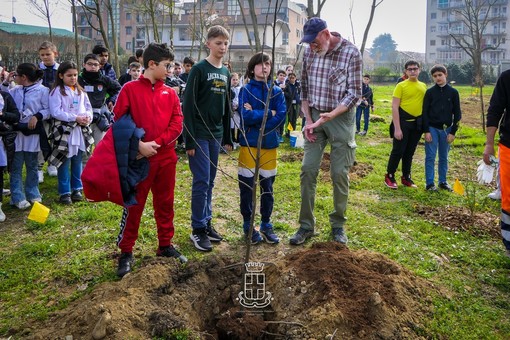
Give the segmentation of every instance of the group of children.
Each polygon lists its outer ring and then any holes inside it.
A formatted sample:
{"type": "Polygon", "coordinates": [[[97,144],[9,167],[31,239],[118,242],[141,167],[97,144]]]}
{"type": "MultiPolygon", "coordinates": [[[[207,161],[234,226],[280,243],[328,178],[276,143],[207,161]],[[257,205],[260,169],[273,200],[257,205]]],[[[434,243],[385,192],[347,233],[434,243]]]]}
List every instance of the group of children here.
{"type": "MultiPolygon", "coordinates": [[[[193,59],[183,61],[187,72],[180,74],[173,61],[174,55],[165,44],[149,44],[135,61],[131,61],[122,90],[108,62],[107,50],[102,49],[86,56],[81,71],[74,62],[56,63],[57,50],[53,44],[45,42],[38,51],[42,61],[40,67],[29,63],[20,64],[3,85],[8,87],[11,79],[17,84],[0,95],[0,172],[10,165],[11,204],[24,210],[34,202],[41,202],[42,198],[38,188],[41,160],[57,168],[59,202],[66,204],[83,200],[81,176],[82,167],[93,144],[102,139],[112,120],[108,115],[112,108],[116,120],[129,113],[137,127],[144,129],[145,135],[138,145],[139,157],[146,157],[150,164],[148,176],[137,185],[136,199],[137,205],[125,207],[117,244],[121,250],[117,274],[121,277],[131,271],[134,259],[132,252],[137,237],[140,220],[149,191],[153,196],[159,246],[157,255],[178,258],[182,263],[187,260],[172,246],[174,209],[173,205],[177,157],[175,149],[176,141],[182,133],[192,175],[190,240],[199,251],[212,251],[212,242],[221,242],[223,238],[214,227],[212,219],[212,193],[217,171],[220,148],[231,149],[234,142],[239,143],[238,176],[241,212],[245,236],[253,244],[261,242],[278,243],[280,238],[275,234],[271,219],[274,201],[273,186],[277,171],[277,151],[288,115],[288,130],[295,129],[299,106],[299,84],[293,71],[278,71],[276,83],[271,83],[272,65],[271,56],[262,52],[257,53],[249,60],[242,87],[238,73],[231,74],[223,64],[223,58],[228,50],[229,32],[221,26],[213,26],[208,31],[206,45],[211,53],[193,67],[193,59]],[[254,191],[260,185],[260,228],[252,228],[254,191]],[[178,78],[186,82],[185,92],[171,90],[165,84],[178,78]],[[234,141],[231,128],[232,107],[237,114],[234,141]],[[23,164],[26,168],[26,179],[23,186],[22,175],[23,164]]],[[[436,85],[417,99],[423,107],[427,147],[427,190],[433,180],[435,150],[440,149],[440,181],[445,179],[444,151],[452,140],[459,120],[458,93],[446,84],[446,69],[439,64],[431,70],[436,85]],[[447,108],[438,104],[449,103],[447,108]]],[[[370,77],[366,75],[361,110],[373,105],[369,83],[370,77]]],[[[401,132],[396,130],[396,140],[402,139],[401,132]]],[[[0,212],[0,220],[5,220],[5,215],[0,212]]],[[[409,72],[412,80],[414,75],[414,69],[409,72]]]]}
{"type": "Polygon", "coordinates": [[[401,182],[404,187],[417,187],[412,179],[411,172],[412,159],[421,136],[425,133],[425,168],[426,190],[433,191],[440,189],[452,191],[452,186],[447,182],[448,156],[450,145],[454,140],[461,118],[459,92],[447,83],[447,68],[442,65],[434,65],[430,72],[435,85],[428,89],[424,83],[418,80],[420,65],[416,60],[409,60],[405,65],[406,79],[397,83],[393,94],[392,111],[393,120],[390,129],[390,134],[393,139],[393,147],[388,162],[385,178],[385,185],[392,189],[398,189],[395,173],[399,163],[402,159],[402,173],[401,182]],[[437,154],[439,159],[438,164],[438,186],[435,185],[435,163],[437,154]]]}

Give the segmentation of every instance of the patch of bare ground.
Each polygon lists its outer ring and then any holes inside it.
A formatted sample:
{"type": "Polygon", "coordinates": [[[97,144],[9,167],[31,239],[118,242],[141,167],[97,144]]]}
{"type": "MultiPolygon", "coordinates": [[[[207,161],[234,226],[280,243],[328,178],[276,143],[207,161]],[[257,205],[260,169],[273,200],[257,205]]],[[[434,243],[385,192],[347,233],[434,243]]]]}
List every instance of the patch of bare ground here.
{"type": "Polygon", "coordinates": [[[499,216],[494,215],[493,213],[485,212],[475,212],[471,213],[467,208],[451,206],[434,207],[424,206],[418,206],[415,211],[425,219],[450,231],[462,231],[467,232],[475,236],[489,235],[495,238],[500,238],[499,216]]]}

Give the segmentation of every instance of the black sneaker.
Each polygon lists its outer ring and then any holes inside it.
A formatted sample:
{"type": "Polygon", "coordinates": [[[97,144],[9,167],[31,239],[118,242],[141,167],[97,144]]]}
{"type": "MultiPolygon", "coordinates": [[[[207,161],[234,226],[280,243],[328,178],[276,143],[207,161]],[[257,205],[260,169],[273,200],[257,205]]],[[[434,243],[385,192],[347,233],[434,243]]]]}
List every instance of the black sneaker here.
{"type": "Polygon", "coordinates": [[[434,192],[438,190],[436,186],[434,185],[436,184],[431,183],[433,184],[430,184],[426,185],[426,190],[428,191],[432,191],[434,192]]]}
{"type": "Polygon", "coordinates": [[[68,205],[72,204],[71,195],[69,194],[64,194],[59,197],[59,203],[63,204],[68,205]]]}
{"type": "Polygon", "coordinates": [[[168,246],[164,247],[159,247],[157,252],[157,256],[168,257],[170,257],[178,259],[181,263],[185,263],[189,261],[188,260],[185,256],[181,254],[175,249],[173,245],[168,246]]]}
{"type": "Polygon", "coordinates": [[[211,242],[219,242],[223,240],[223,237],[215,230],[213,226],[209,225],[205,230],[208,237],[211,242]]]}
{"type": "Polygon", "coordinates": [[[128,273],[131,272],[133,264],[134,264],[134,258],[132,254],[133,253],[121,253],[121,255],[118,261],[117,276],[122,277],[128,273]]]}
{"type": "Polygon", "coordinates": [[[308,230],[301,228],[299,228],[297,232],[290,238],[289,243],[292,245],[299,245],[303,243],[309,238],[315,235],[313,230],[308,230]]]}
{"type": "Polygon", "coordinates": [[[332,228],[332,233],[334,241],[338,242],[342,244],[347,244],[348,240],[347,236],[346,236],[343,228],[332,228]]]}
{"type": "Polygon", "coordinates": [[[440,189],[446,190],[450,192],[454,191],[453,190],[450,185],[446,182],[441,182],[443,183],[439,183],[439,185],[438,185],[440,189]]]}
{"type": "Polygon", "coordinates": [[[72,202],[76,202],[83,201],[83,199],[82,190],[74,190],[71,195],[70,197],[72,201],[72,202]]]}
{"type": "Polygon", "coordinates": [[[211,251],[213,248],[210,240],[205,229],[205,228],[201,229],[196,229],[190,234],[190,238],[196,248],[201,251],[211,251]]]}

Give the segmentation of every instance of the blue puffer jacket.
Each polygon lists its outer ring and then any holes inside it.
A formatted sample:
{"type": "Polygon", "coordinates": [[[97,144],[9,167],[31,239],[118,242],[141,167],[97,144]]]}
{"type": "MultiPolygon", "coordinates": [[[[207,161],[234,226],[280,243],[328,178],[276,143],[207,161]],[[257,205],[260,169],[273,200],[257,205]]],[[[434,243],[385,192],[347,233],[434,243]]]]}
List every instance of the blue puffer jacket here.
{"type": "MultiPolygon", "coordinates": [[[[239,95],[239,110],[241,114],[241,133],[239,140],[241,146],[246,146],[257,147],[258,138],[264,115],[267,97],[269,90],[269,84],[251,79],[249,83],[242,88],[239,95]],[[244,103],[249,103],[253,110],[248,110],[244,108],[244,103]]],[[[269,104],[268,115],[265,127],[262,145],[262,149],[272,149],[278,147],[280,138],[279,127],[285,123],[286,111],[286,106],[284,94],[279,87],[274,86],[269,104]],[[272,110],[277,111],[273,117],[272,110]]]]}

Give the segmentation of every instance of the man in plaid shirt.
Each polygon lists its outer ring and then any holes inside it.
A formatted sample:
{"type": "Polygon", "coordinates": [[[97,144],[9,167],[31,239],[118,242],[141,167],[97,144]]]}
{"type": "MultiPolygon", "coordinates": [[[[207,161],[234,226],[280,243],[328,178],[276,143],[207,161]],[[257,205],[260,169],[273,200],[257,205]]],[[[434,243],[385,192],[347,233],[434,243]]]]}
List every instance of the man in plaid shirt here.
{"type": "Polygon", "coordinates": [[[304,36],[301,42],[309,44],[304,53],[301,82],[302,90],[302,104],[301,108],[306,120],[304,128],[305,142],[304,156],[301,171],[301,195],[302,199],[299,218],[300,229],[290,238],[290,244],[296,245],[301,244],[308,238],[314,235],[315,219],[313,212],[315,200],[317,178],[324,150],[329,141],[331,148],[331,176],[333,184],[333,195],[334,209],[329,216],[334,240],[343,244],[347,243],[344,227],[349,187],[348,171],[354,162],[356,145],[354,136],[355,126],[355,106],[362,94],[362,56],[355,46],[335,32],[330,32],[325,21],[319,18],[310,18],[304,26],[304,36]]]}

